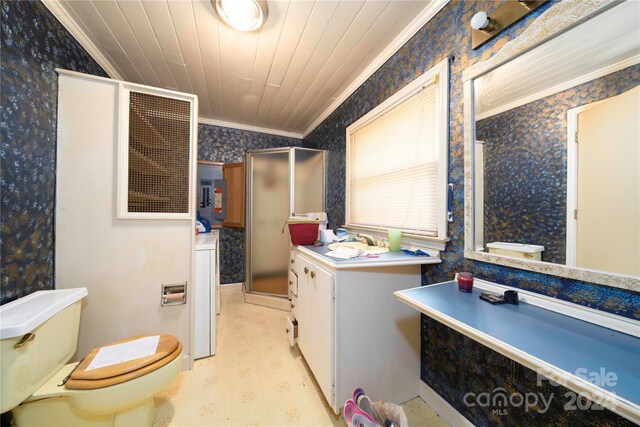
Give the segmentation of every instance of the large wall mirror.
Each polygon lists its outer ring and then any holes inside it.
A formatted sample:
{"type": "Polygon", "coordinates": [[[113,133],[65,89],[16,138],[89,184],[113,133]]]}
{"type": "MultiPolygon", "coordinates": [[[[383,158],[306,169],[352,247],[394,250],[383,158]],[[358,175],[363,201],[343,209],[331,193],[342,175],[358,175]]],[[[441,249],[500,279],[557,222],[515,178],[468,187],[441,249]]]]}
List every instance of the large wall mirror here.
{"type": "Polygon", "coordinates": [[[546,11],[522,34],[487,61],[474,65],[465,71],[465,256],[478,260],[640,291],[640,2],[630,0],[623,2],[561,2],[546,11]]]}

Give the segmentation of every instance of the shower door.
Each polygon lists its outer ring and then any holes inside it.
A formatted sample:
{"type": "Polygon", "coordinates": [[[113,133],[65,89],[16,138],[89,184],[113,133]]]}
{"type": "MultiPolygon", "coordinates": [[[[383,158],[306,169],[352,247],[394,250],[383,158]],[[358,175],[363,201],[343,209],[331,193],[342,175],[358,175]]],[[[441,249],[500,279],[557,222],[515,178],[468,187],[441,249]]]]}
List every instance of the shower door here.
{"type": "Polygon", "coordinates": [[[325,152],[320,150],[297,148],[292,149],[293,196],[292,213],[301,214],[313,212],[320,212],[324,211],[324,188],[325,152]]]}
{"type": "Polygon", "coordinates": [[[324,189],[325,151],[297,148],[278,148],[247,152],[247,194],[248,208],[246,236],[246,280],[245,289],[247,293],[263,295],[271,300],[257,300],[253,298],[251,302],[262,303],[281,308],[289,305],[272,305],[274,298],[288,298],[288,288],[290,261],[290,236],[286,222],[290,215],[324,211],[324,189]]]}
{"type": "Polygon", "coordinates": [[[248,153],[249,173],[249,203],[248,234],[247,291],[278,296],[284,296],[288,295],[289,245],[289,233],[285,223],[289,216],[290,204],[290,149],[248,153]]]}

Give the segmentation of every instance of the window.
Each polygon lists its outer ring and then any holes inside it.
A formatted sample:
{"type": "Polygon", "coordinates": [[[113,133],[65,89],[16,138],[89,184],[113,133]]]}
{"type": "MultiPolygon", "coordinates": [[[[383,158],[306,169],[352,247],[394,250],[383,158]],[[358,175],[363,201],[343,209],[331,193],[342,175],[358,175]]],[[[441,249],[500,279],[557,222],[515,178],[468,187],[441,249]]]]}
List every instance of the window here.
{"type": "Polygon", "coordinates": [[[389,228],[400,228],[407,235],[416,237],[445,239],[447,231],[446,209],[447,183],[448,75],[448,60],[444,60],[388,99],[347,129],[346,225],[351,228],[366,229],[383,233],[389,228]]]}

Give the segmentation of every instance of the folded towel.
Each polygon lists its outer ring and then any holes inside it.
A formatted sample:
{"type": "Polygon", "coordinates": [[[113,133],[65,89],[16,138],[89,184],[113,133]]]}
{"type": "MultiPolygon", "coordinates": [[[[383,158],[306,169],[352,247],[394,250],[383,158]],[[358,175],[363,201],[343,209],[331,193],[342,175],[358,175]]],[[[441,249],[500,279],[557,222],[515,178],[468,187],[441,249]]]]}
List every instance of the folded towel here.
{"type": "Polygon", "coordinates": [[[358,257],[364,253],[364,251],[360,249],[356,248],[340,247],[335,250],[326,253],[327,256],[343,259],[347,259],[354,258],[358,257]]]}

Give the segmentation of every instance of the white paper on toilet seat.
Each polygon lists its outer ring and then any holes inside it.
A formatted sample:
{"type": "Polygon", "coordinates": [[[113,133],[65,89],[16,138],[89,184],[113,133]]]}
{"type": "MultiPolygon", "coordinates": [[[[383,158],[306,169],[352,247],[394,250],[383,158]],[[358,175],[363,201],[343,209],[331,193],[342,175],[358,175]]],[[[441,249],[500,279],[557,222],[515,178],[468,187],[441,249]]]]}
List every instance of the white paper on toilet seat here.
{"type": "Polygon", "coordinates": [[[119,344],[103,347],[98,352],[86,369],[88,371],[129,361],[144,357],[150,356],[156,353],[160,335],[142,338],[119,344]]]}

